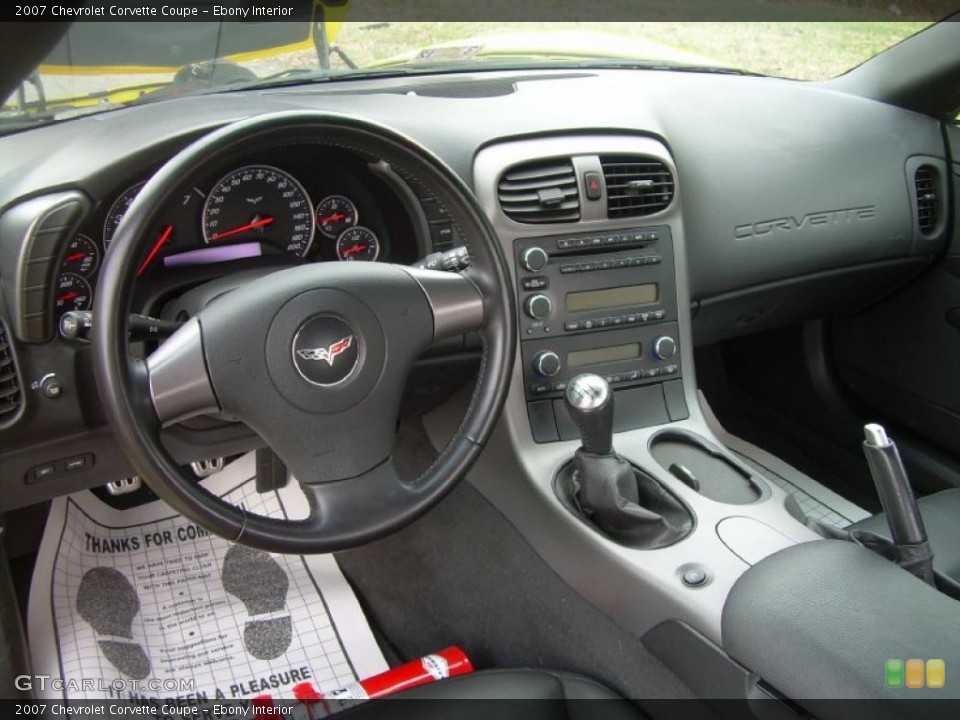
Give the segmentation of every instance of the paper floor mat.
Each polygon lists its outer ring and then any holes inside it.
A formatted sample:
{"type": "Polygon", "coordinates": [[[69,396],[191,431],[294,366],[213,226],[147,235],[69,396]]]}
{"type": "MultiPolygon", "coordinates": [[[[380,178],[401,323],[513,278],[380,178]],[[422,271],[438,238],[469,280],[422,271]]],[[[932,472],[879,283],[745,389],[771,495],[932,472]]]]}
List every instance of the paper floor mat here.
{"type": "MultiPolygon", "coordinates": [[[[307,699],[388,669],[355,596],[331,555],[303,556],[271,555],[230,543],[204,531],[160,501],[129,510],[115,510],[86,491],[53,501],[31,586],[28,625],[34,672],[60,680],[35,693],[43,699],[141,699],[154,698],[247,699],[265,695],[277,699],[307,699]]],[[[305,517],[306,499],[294,481],[277,493],[260,494],[255,491],[255,458],[251,453],[202,482],[208,490],[261,515],[305,517]]]]}

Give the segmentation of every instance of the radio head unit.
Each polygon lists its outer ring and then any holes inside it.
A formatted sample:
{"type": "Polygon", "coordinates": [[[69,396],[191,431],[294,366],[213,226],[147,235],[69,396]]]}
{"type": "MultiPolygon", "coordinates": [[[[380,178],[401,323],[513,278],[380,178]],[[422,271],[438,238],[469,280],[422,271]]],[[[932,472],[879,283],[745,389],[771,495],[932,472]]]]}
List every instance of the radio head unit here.
{"type": "Polygon", "coordinates": [[[686,412],[685,403],[681,410],[675,401],[682,396],[674,257],[670,229],[666,226],[595,233],[518,239],[514,246],[520,314],[521,350],[525,391],[537,440],[536,418],[544,418],[544,405],[561,398],[567,382],[578,373],[593,372],[606,378],[616,390],[678,381],[668,389],[674,403],[669,414],[666,409],[667,397],[660,391],[646,392],[644,396],[664,404],[663,418],[686,412]]]}

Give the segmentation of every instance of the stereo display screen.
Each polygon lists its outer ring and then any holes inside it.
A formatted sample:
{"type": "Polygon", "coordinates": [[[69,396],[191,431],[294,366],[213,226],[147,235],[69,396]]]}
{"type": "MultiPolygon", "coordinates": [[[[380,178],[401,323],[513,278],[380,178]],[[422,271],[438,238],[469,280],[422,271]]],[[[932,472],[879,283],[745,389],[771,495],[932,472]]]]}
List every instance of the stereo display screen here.
{"type": "Polygon", "coordinates": [[[596,365],[603,363],[623,361],[636,359],[641,356],[641,343],[635,343],[586,350],[569,352],[567,356],[567,367],[574,368],[596,365]]]}
{"type": "Polygon", "coordinates": [[[655,283],[644,284],[586,291],[572,292],[566,294],[566,311],[571,312],[582,312],[655,303],[659,298],[659,285],[655,283]]]}

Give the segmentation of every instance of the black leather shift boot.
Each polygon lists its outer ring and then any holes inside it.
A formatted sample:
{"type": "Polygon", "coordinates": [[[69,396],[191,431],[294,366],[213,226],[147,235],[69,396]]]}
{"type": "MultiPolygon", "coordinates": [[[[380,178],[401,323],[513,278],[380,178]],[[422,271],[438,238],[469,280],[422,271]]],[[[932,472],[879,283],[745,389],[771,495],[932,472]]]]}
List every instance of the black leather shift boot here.
{"type": "Polygon", "coordinates": [[[654,479],[613,453],[599,456],[582,450],[576,452],[573,462],[562,468],[555,481],[555,491],[567,507],[613,540],[630,547],[654,549],[671,545],[686,536],[693,527],[692,516],[686,507],[654,479]]]}

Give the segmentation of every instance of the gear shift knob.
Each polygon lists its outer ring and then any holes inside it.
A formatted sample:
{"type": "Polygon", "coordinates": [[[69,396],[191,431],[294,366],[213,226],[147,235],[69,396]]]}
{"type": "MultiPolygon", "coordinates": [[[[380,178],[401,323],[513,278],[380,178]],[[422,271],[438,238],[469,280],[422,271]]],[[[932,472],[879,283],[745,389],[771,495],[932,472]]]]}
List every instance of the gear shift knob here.
{"type": "Polygon", "coordinates": [[[612,451],[613,418],[614,404],[613,393],[608,383],[600,376],[593,374],[581,374],[569,381],[565,395],[566,404],[570,415],[580,431],[582,447],[585,452],[597,455],[609,455],[612,451]]]}

